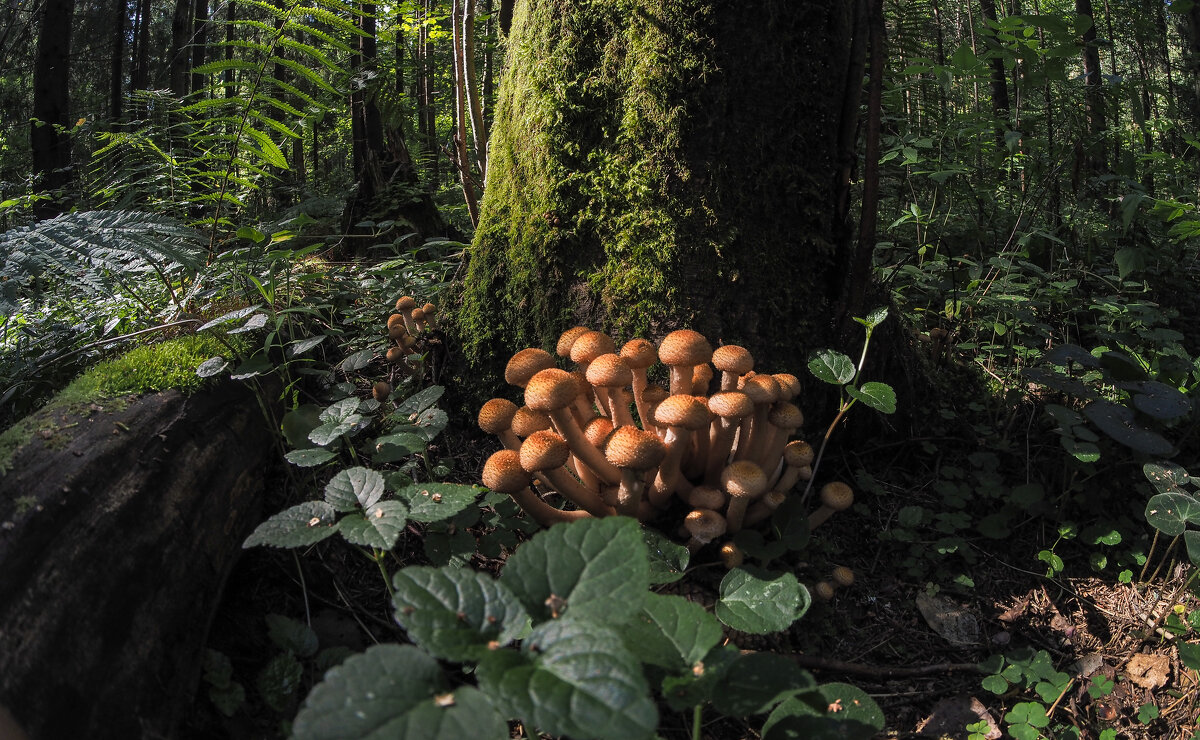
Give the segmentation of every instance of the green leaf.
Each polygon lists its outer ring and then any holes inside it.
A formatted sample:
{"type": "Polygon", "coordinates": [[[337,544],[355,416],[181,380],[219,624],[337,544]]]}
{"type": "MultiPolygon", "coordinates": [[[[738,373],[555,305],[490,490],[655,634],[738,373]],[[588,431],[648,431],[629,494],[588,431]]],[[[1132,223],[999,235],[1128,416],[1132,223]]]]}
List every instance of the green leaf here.
{"type": "MultiPolygon", "coordinates": [[[[1200,531],[1196,530],[1187,530],[1183,535],[1187,553],[1190,561],[1196,567],[1200,568],[1200,531]]],[[[1200,631],[1200,626],[1196,628],[1200,631]]]]}
{"type": "Polygon", "coordinates": [[[678,675],[663,678],[662,693],[671,709],[684,710],[710,701],[714,691],[728,666],[732,665],[740,656],[740,652],[736,645],[726,644],[715,647],[708,652],[700,662],[694,665],[691,670],[678,675]]]}
{"type": "Polygon", "coordinates": [[[361,404],[358,398],[352,396],[343,399],[331,405],[319,413],[319,420],[326,423],[335,422],[344,422],[352,419],[359,415],[357,413],[361,404]]]}
{"type": "Polygon", "coordinates": [[[811,675],[784,656],[768,652],[752,652],[740,656],[724,670],[714,690],[712,699],[714,708],[726,715],[735,716],[745,716],[764,713],[781,701],[799,692],[816,688],[816,683],[811,675]]]}
{"type": "Polygon", "coordinates": [[[465,529],[456,529],[452,533],[427,531],[422,544],[423,551],[432,564],[439,566],[463,567],[470,562],[471,558],[478,549],[478,545],[472,533],[465,529]]]}
{"type": "Polygon", "coordinates": [[[700,605],[678,596],[649,593],[643,599],[641,610],[619,631],[626,647],[644,663],[661,667],[673,672],[689,670],[722,640],[722,628],[719,622],[700,605]]]}
{"type": "Polygon", "coordinates": [[[367,509],[380,500],[384,493],[384,479],[378,472],[362,467],[353,467],[339,472],[325,487],[325,500],[337,510],[343,512],[353,511],[358,508],[367,509]]]}
{"type": "Polygon", "coordinates": [[[353,414],[344,421],[333,421],[322,424],[311,431],[308,436],[309,440],[319,446],[328,445],[343,435],[352,432],[364,418],[357,414],[353,414]]]}
{"type": "Polygon", "coordinates": [[[997,674],[993,674],[984,678],[981,682],[981,686],[986,690],[997,695],[1002,695],[1008,690],[1009,682],[1001,676],[997,674]]]}
{"type": "Polygon", "coordinates": [[[1191,410],[1191,404],[1188,398],[1176,388],[1157,381],[1141,381],[1133,383],[1129,389],[1136,391],[1132,397],[1132,403],[1136,409],[1157,420],[1168,420],[1177,418],[1186,414],[1191,410]]]}
{"type": "Polygon", "coordinates": [[[1184,493],[1184,486],[1188,484],[1190,477],[1187,471],[1182,467],[1173,463],[1158,461],[1160,462],[1149,462],[1143,465],[1143,473],[1157,491],[1161,493],[1172,492],[1184,493]]]}
{"type": "Polygon", "coordinates": [[[354,544],[385,550],[390,550],[395,544],[407,523],[407,509],[402,502],[391,500],[379,502],[369,507],[361,514],[356,513],[345,516],[338,522],[338,530],[346,540],[354,544]]]}
{"type": "Polygon", "coordinates": [[[569,614],[581,620],[586,617],[612,624],[623,622],[636,613],[649,586],[649,560],[637,520],[625,517],[610,517],[557,524],[538,534],[515,551],[506,564],[500,578],[521,600],[535,623],[569,614]]]}
{"type": "Polygon", "coordinates": [[[1103,432],[1115,440],[1136,451],[1151,455],[1160,456],[1171,454],[1174,450],[1173,445],[1160,435],[1135,420],[1133,411],[1125,406],[1102,400],[1090,402],[1083,410],[1084,415],[1095,424],[1103,432]]]}
{"type": "Polygon", "coordinates": [[[851,386],[845,388],[847,394],[874,409],[886,414],[890,414],[896,412],[896,398],[894,390],[887,384],[872,381],[864,383],[857,389],[851,386]]]}
{"type": "Polygon", "coordinates": [[[422,390],[399,403],[393,413],[393,417],[408,417],[419,413],[429,408],[441,398],[445,391],[445,387],[438,385],[433,385],[422,390]]]}
{"type": "Polygon", "coordinates": [[[461,740],[468,737],[480,740],[504,740],[509,737],[507,724],[484,694],[468,685],[449,691],[445,675],[433,658],[413,646],[378,645],[330,670],[322,682],[313,688],[294,722],[292,730],[296,740],[461,740]]]}
{"type": "Polygon", "coordinates": [[[340,368],[346,372],[352,372],[363,369],[369,365],[375,354],[375,351],[371,349],[365,349],[353,353],[345,358],[340,364],[340,368]]]}
{"type": "Polygon", "coordinates": [[[492,649],[508,645],[520,636],[528,620],[527,613],[513,594],[504,586],[485,573],[464,569],[417,566],[405,568],[393,576],[395,618],[413,641],[439,658],[461,662],[480,660],[492,649]]]}
{"type": "Polygon", "coordinates": [[[477,670],[480,688],[491,696],[504,714],[516,716],[544,733],[565,736],[578,740],[635,740],[652,737],[658,723],[658,715],[638,659],[623,648],[616,632],[596,621],[573,616],[542,623],[524,640],[519,655],[506,650],[494,651],[484,658],[477,670]]]}
{"type": "Polygon", "coordinates": [[[1200,525],[1200,501],[1193,497],[1182,493],[1165,493],[1155,495],[1148,501],[1145,511],[1147,522],[1165,535],[1174,537],[1183,533],[1189,523],[1200,525]]]}
{"type": "Polygon", "coordinates": [[[255,305],[234,310],[229,312],[209,321],[198,328],[197,332],[204,331],[208,329],[238,320],[253,313],[262,307],[260,303],[255,305]]]}
{"type": "Polygon", "coordinates": [[[724,623],[736,630],[756,634],[766,634],[786,629],[806,612],[811,602],[808,592],[791,573],[776,573],[749,567],[739,567],[728,572],[720,584],[720,598],[715,609],[716,616],[724,623]]]}
{"type": "Polygon", "coordinates": [[[285,454],[285,459],[289,462],[302,468],[318,466],[337,457],[337,453],[324,448],[315,447],[304,449],[294,450],[285,454]]]}
{"type": "Polygon", "coordinates": [[[258,675],[256,685],[267,705],[277,711],[285,710],[292,696],[299,688],[303,674],[303,668],[294,654],[289,651],[275,656],[258,675]]]}
{"type": "Polygon", "coordinates": [[[955,72],[960,75],[973,70],[978,64],[977,58],[970,45],[963,43],[955,51],[950,60],[955,72]]]}
{"type": "Polygon", "coordinates": [[[1144,724],[1148,724],[1159,717],[1160,713],[1158,707],[1151,703],[1144,703],[1139,709],[1137,716],[1138,721],[1144,724]]]}
{"type": "Polygon", "coordinates": [[[1049,726],[1049,719],[1046,713],[1044,705],[1036,702],[1018,702],[1005,717],[1005,721],[1014,724],[1026,724],[1035,728],[1043,728],[1049,726]]]}
{"type": "Polygon", "coordinates": [[[273,372],[274,366],[266,356],[262,355],[257,355],[242,362],[236,369],[231,372],[231,378],[235,380],[243,380],[273,372]]]}
{"type": "Polygon", "coordinates": [[[1182,642],[1178,643],[1179,660],[1188,668],[1195,671],[1200,671],[1200,642],[1182,642]]]}
{"type": "Polygon", "coordinates": [[[883,730],[885,722],[884,715],[872,698],[859,688],[846,683],[829,683],[817,687],[816,691],[785,700],[773,711],[764,724],[762,731],[762,740],[799,740],[835,738],[845,738],[851,740],[867,740],[883,730]]]}
{"type": "Polygon", "coordinates": [[[214,376],[220,373],[229,367],[230,362],[223,357],[218,355],[210,358],[201,363],[196,369],[196,374],[202,378],[206,378],[214,376]]]}
{"type": "Polygon", "coordinates": [[[281,430],[289,444],[295,448],[305,448],[313,446],[308,437],[311,431],[321,424],[319,417],[322,408],[313,404],[302,404],[285,414],[281,422],[281,430]]]}
{"type": "Polygon", "coordinates": [[[414,521],[428,523],[449,519],[473,504],[483,489],[467,485],[443,483],[410,485],[397,491],[397,497],[405,502],[409,509],[408,518],[414,521]]]}
{"type": "Polygon", "coordinates": [[[423,451],[427,445],[427,441],[424,437],[410,433],[397,433],[376,438],[372,443],[375,450],[372,460],[377,463],[392,462],[403,459],[417,452],[423,451]]]}
{"type": "Polygon", "coordinates": [[[274,515],[259,525],[243,544],[243,548],[264,545],[279,547],[304,547],[326,539],[336,531],[335,525],[336,513],[332,506],[323,501],[310,501],[292,507],[274,515]]]}
{"type": "Polygon", "coordinates": [[[682,578],[690,560],[690,552],[687,548],[672,541],[656,530],[645,526],[641,532],[649,554],[650,564],[650,584],[655,585],[675,582],[682,578]]]}
{"type": "Polygon", "coordinates": [[[307,624],[280,614],[268,614],[265,618],[268,630],[268,636],[275,645],[283,650],[289,651],[300,657],[309,657],[315,654],[318,648],[318,639],[316,634],[307,624]]]}
{"type": "Polygon", "coordinates": [[[873,329],[881,324],[888,317],[888,308],[885,306],[876,309],[870,312],[865,319],[866,326],[873,329]]]}
{"type": "Polygon", "coordinates": [[[418,414],[414,422],[420,433],[425,439],[431,441],[447,427],[449,421],[448,416],[443,410],[435,408],[429,408],[418,414]]]}
{"type": "Polygon", "coordinates": [[[288,346],[288,356],[294,358],[301,355],[317,346],[327,339],[327,335],[322,334],[317,336],[309,337],[291,342],[288,346]]]}
{"type": "Polygon", "coordinates": [[[226,334],[235,334],[251,332],[262,328],[267,325],[268,317],[265,313],[257,313],[252,316],[241,326],[237,328],[228,330],[226,334]]]}
{"type": "Polygon", "coordinates": [[[824,382],[836,385],[843,385],[850,382],[855,376],[855,366],[849,357],[836,351],[828,349],[824,349],[816,352],[808,361],[808,368],[813,375],[824,382]]]}

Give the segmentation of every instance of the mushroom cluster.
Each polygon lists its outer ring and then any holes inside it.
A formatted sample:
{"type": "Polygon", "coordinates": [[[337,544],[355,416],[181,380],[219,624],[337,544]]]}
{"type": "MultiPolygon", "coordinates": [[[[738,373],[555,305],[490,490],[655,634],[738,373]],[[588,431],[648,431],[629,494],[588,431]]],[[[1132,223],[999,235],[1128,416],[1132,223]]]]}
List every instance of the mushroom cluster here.
{"type": "MultiPolygon", "coordinates": [[[[605,333],[578,326],[561,334],[556,353],[574,364],[571,370],[562,369],[553,354],[533,347],[515,353],[506,365],[505,382],[523,390],[523,406],[499,397],[486,402],[477,414],[480,429],[497,437],[505,448],[488,459],[482,477],[486,487],[510,495],[534,519],[545,526],[586,516],[629,515],[645,522],[682,507],[688,547],[693,552],[726,535],[768,519],[798,482],[812,478],[813,448],[804,440],[792,439],[803,425],[803,413],[793,402],[801,388],[795,375],[756,373],[750,352],[734,344],[713,348],[701,334],[687,329],[669,333],[658,345],[636,338],[619,347],[605,333]],[[647,372],[658,362],[667,367],[668,388],[650,382],[647,372]],[[548,499],[554,493],[566,500],[571,507],[554,506],[548,499]]],[[[810,526],[817,526],[853,500],[848,485],[831,483],[822,490],[822,506],[810,516],[810,526]]],[[[739,552],[722,552],[723,560],[740,560],[739,552]]]]}
{"type": "Polygon", "coordinates": [[[429,302],[420,307],[412,296],[403,296],[397,300],[394,312],[388,317],[387,326],[388,338],[394,344],[387,350],[386,359],[390,364],[396,365],[402,363],[408,352],[416,343],[418,335],[432,325],[437,313],[435,305],[429,302]]]}

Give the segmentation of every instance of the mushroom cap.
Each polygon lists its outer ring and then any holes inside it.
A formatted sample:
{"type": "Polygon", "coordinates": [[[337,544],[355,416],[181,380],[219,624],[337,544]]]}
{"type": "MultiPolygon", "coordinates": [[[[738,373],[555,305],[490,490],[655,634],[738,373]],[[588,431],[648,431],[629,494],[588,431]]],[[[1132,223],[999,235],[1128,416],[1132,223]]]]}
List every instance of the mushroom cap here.
{"type": "Polygon", "coordinates": [[[495,398],[486,402],[478,411],[477,422],[481,430],[488,434],[497,434],[511,428],[514,416],[518,410],[516,404],[506,399],[495,398]]]}
{"type": "Polygon", "coordinates": [[[692,390],[693,394],[698,395],[707,395],[708,387],[714,376],[711,366],[706,363],[695,366],[693,371],[692,390]]]}
{"type": "Polygon", "coordinates": [[[603,417],[597,417],[588,422],[583,431],[584,435],[588,442],[598,449],[603,449],[608,438],[614,430],[614,426],[609,418],[603,417]]]}
{"type": "Polygon", "coordinates": [[[749,460],[740,460],[730,464],[722,471],[721,476],[722,487],[730,496],[752,498],[759,496],[766,490],[769,480],[759,465],[749,460]]]}
{"type": "Polygon", "coordinates": [[[695,509],[685,516],[684,528],[689,532],[690,536],[701,542],[706,543],[725,533],[727,525],[725,518],[717,511],[706,509],[695,509]]]}
{"type": "Polygon", "coordinates": [[[727,503],[727,495],[721,490],[713,486],[703,485],[694,487],[688,496],[688,502],[693,506],[699,509],[710,509],[717,510],[725,507],[727,503]]]}
{"type": "Polygon", "coordinates": [[[712,364],[720,371],[739,375],[743,375],[753,369],[754,360],[751,354],[743,347],[736,345],[722,345],[714,350],[711,360],[712,364]]]}
{"type": "Polygon", "coordinates": [[[525,389],[525,404],[534,410],[548,412],[564,408],[573,402],[578,394],[578,387],[570,372],[556,368],[548,368],[538,372],[529,379],[525,389]]]}
{"type": "Polygon", "coordinates": [[[713,352],[711,345],[704,336],[693,330],[684,329],[670,332],[665,336],[659,346],[658,352],[659,358],[664,364],[671,366],[692,366],[706,363],[711,359],[713,352]]]}
{"type": "Polygon", "coordinates": [[[506,366],[504,376],[507,383],[515,386],[524,388],[532,376],[542,370],[554,367],[555,363],[554,358],[547,352],[539,348],[527,348],[519,351],[512,356],[506,366]]]}
{"type": "Polygon", "coordinates": [[[839,481],[835,481],[826,484],[821,488],[820,497],[822,504],[836,511],[841,511],[847,509],[852,505],[854,498],[852,489],[845,483],[839,481]]]}
{"type": "Polygon", "coordinates": [[[511,494],[529,486],[532,480],[531,475],[520,466],[518,451],[504,449],[494,453],[486,462],[481,477],[483,484],[489,489],[502,493],[511,494]]]}
{"type": "Polygon", "coordinates": [[[612,353],[607,353],[598,356],[591,360],[586,372],[586,379],[593,386],[606,388],[617,387],[623,387],[632,383],[633,374],[630,368],[619,355],[612,353]]]}
{"type": "Polygon", "coordinates": [[[838,566],[833,569],[831,576],[834,582],[841,587],[849,587],[854,583],[855,579],[854,573],[849,567],[843,566],[838,566]]]}
{"type": "Polygon", "coordinates": [[[384,381],[379,381],[374,383],[372,389],[372,395],[375,400],[381,402],[385,400],[392,390],[392,386],[388,383],[384,381]]]}
{"type": "MultiPolygon", "coordinates": [[[[392,324],[389,320],[388,333],[389,340],[398,341],[407,335],[407,329],[402,321],[397,324],[392,324]]],[[[399,315],[393,314],[394,317],[399,315]]]]}
{"type": "Polygon", "coordinates": [[[679,394],[670,396],[656,406],[653,419],[658,426],[681,427],[693,431],[703,428],[708,424],[709,414],[707,406],[701,398],[695,396],[679,394]]]}
{"type": "Polygon", "coordinates": [[[436,306],[430,302],[428,302],[421,307],[427,319],[432,317],[436,315],[437,311],[436,306]]]}
{"type": "Polygon", "coordinates": [[[708,407],[711,412],[723,418],[729,419],[742,418],[748,416],[754,412],[753,401],[742,391],[723,391],[713,394],[708,400],[708,407]]]}
{"type": "Polygon", "coordinates": [[[669,398],[669,391],[661,385],[654,383],[650,383],[643,391],[643,399],[646,404],[654,406],[669,398]]]}
{"type": "Polygon", "coordinates": [[[816,584],[813,590],[817,597],[824,601],[832,600],[834,593],[834,587],[829,582],[821,581],[816,584]]]}
{"type": "Polygon", "coordinates": [[[774,403],[779,398],[779,385],[771,375],[759,374],[747,379],[740,389],[744,393],[749,396],[755,404],[774,403]]]}
{"type": "Polygon", "coordinates": [[[423,309],[418,307],[412,309],[409,314],[410,318],[415,321],[420,322],[425,320],[425,315],[423,309]]]}
{"type": "Polygon", "coordinates": [[[605,449],[605,455],[608,461],[617,467],[640,471],[651,469],[661,463],[666,454],[666,447],[656,434],[643,431],[633,426],[618,426],[609,437],[605,449]]]}
{"type": "Polygon", "coordinates": [[[581,326],[577,326],[562,332],[556,346],[556,354],[561,357],[568,358],[570,357],[571,348],[575,341],[583,334],[592,330],[587,327],[581,326]]]}
{"type": "Polygon", "coordinates": [[[404,349],[400,347],[391,347],[386,353],[386,362],[393,364],[398,364],[403,361],[406,355],[404,349]]]}
{"type": "Polygon", "coordinates": [[[614,353],[616,349],[614,341],[607,335],[599,331],[589,330],[579,336],[571,346],[570,351],[570,359],[578,364],[588,364],[603,354],[614,353]]]}
{"type": "Polygon", "coordinates": [[[644,369],[654,364],[658,359],[658,353],[653,343],[643,338],[636,338],[623,345],[620,351],[620,356],[631,369],[644,369]]]}
{"type": "Polygon", "coordinates": [[[813,462],[815,455],[814,451],[810,444],[802,440],[795,440],[790,442],[784,447],[783,458],[786,465],[794,467],[801,467],[809,465],[813,462]]]}
{"type": "Polygon", "coordinates": [[[389,315],[387,321],[387,325],[389,332],[396,326],[403,328],[404,326],[403,316],[397,312],[389,315]]]}
{"type": "Polygon", "coordinates": [[[542,412],[531,409],[527,406],[523,406],[517,409],[511,421],[511,428],[514,434],[521,438],[525,438],[539,431],[551,429],[552,424],[549,416],[542,412]]]}
{"type": "Polygon", "coordinates": [[[802,388],[799,380],[795,375],[788,373],[777,373],[772,376],[780,386],[780,400],[789,401],[796,397],[802,388]]]}
{"type": "Polygon", "coordinates": [[[804,419],[803,414],[797,406],[787,401],[778,401],[772,407],[767,419],[772,425],[790,432],[802,426],[804,419]]]}
{"type": "Polygon", "coordinates": [[[581,370],[573,370],[571,374],[576,384],[576,395],[586,398],[590,398],[592,390],[591,386],[588,382],[585,373],[581,370]]]}
{"type": "Polygon", "coordinates": [[[522,468],[531,473],[551,469],[556,469],[565,465],[570,455],[570,448],[567,442],[559,435],[549,430],[542,430],[532,434],[522,442],[519,452],[519,461],[522,468]]]}
{"type": "Polygon", "coordinates": [[[406,312],[410,311],[418,305],[415,300],[415,299],[410,296],[403,296],[398,299],[395,305],[396,310],[406,312]]]}
{"type": "Polygon", "coordinates": [[[743,564],[745,559],[745,554],[743,550],[733,542],[726,542],[721,547],[719,551],[720,558],[727,569],[733,569],[743,564]]]}

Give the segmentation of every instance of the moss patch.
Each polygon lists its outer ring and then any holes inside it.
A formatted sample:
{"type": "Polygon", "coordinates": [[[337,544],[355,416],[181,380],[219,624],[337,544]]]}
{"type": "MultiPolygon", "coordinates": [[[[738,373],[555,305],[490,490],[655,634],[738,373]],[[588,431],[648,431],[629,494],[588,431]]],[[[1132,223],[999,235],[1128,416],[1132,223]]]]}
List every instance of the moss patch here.
{"type": "Polygon", "coordinates": [[[714,340],[744,343],[770,367],[792,366],[803,357],[804,337],[816,340],[826,325],[833,258],[828,238],[836,115],[841,93],[844,30],[840,11],[815,0],[758,0],[740,5],[706,0],[535,0],[518,5],[490,149],[488,183],[458,312],[458,330],[476,379],[493,381],[508,355],[523,346],[551,347],[559,332],[577,322],[608,330],[618,338],[661,335],[682,325],[697,329],[714,340]]]}
{"type": "Polygon", "coordinates": [[[227,353],[227,348],[211,335],[189,335],[156,344],[136,348],[116,358],[97,363],[59,392],[41,411],[22,419],[0,434],[0,474],[10,469],[13,456],[18,449],[38,435],[50,445],[65,444],[69,439],[67,430],[56,423],[49,411],[82,411],[98,400],[121,404],[120,396],[173,389],[189,394],[199,389],[203,381],[195,372],[196,366],[214,355],[227,353]]]}

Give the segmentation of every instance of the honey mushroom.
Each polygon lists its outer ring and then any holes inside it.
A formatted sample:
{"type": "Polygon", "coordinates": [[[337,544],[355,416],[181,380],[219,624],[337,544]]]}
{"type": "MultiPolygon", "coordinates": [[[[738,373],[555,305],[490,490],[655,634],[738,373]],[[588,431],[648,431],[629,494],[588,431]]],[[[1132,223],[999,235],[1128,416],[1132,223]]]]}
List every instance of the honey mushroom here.
{"type": "Polygon", "coordinates": [[[608,461],[619,469],[621,474],[620,485],[617,497],[617,510],[622,514],[638,518],[642,496],[643,481],[642,476],[646,471],[659,466],[666,454],[666,446],[655,434],[641,430],[633,426],[618,426],[609,437],[605,449],[605,454],[608,461]]]}
{"type": "Polygon", "coordinates": [[[565,466],[570,454],[569,446],[561,436],[549,430],[542,430],[533,433],[522,442],[519,451],[519,462],[522,468],[543,482],[545,486],[557,492],[578,507],[597,517],[611,516],[616,512],[602,501],[597,493],[584,487],[565,466]]]}
{"type": "Polygon", "coordinates": [[[492,455],[486,462],[481,476],[483,484],[491,490],[509,495],[517,504],[524,511],[540,525],[547,527],[560,522],[571,521],[590,516],[586,511],[564,511],[551,506],[535,494],[529,487],[533,477],[521,467],[518,452],[511,450],[500,450],[492,455]]]}
{"type": "Polygon", "coordinates": [[[588,442],[576,420],[568,408],[574,401],[578,388],[571,374],[561,369],[550,368],[538,372],[529,381],[525,390],[525,402],[531,409],[544,412],[548,415],[559,433],[567,442],[576,458],[589,467],[599,480],[610,485],[617,485],[621,479],[621,472],[606,459],[599,449],[588,442]]]}

